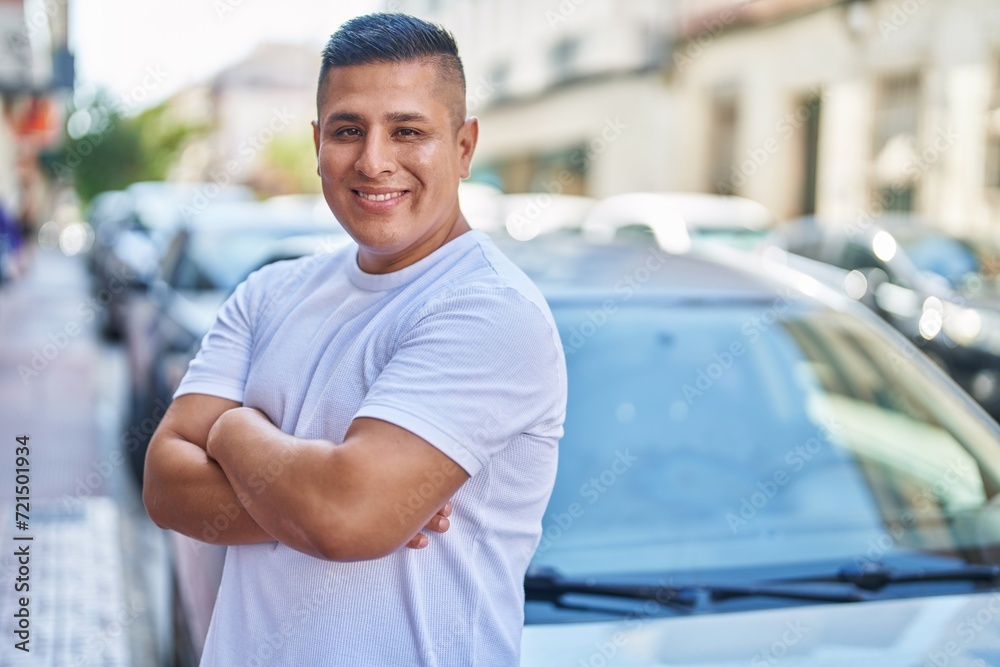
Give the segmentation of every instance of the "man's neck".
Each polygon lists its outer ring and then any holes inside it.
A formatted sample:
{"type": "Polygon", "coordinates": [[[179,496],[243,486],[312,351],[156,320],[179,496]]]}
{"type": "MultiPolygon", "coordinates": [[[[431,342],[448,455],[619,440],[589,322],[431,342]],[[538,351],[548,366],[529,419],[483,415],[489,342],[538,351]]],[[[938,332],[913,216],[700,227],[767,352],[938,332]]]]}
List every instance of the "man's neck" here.
{"type": "Polygon", "coordinates": [[[434,234],[394,258],[372,253],[363,247],[359,249],[357,262],[362,271],[373,274],[382,274],[395,272],[419,261],[471,229],[463,214],[460,211],[451,227],[437,229],[434,234]]]}

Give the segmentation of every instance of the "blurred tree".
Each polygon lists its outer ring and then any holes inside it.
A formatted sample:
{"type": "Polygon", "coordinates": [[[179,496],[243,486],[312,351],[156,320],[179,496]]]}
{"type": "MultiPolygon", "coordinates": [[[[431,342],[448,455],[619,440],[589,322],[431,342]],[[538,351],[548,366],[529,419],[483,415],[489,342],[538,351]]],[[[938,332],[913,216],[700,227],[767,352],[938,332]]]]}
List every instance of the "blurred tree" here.
{"type": "Polygon", "coordinates": [[[264,157],[265,166],[264,170],[270,178],[281,184],[283,192],[276,192],[271,194],[292,193],[321,193],[320,181],[316,169],[316,160],[314,143],[311,131],[306,130],[299,132],[290,132],[285,135],[276,137],[269,145],[264,157]]]}
{"type": "Polygon", "coordinates": [[[133,116],[127,115],[128,110],[109,101],[107,94],[99,94],[85,108],[69,108],[66,138],[62,145],[45,158],[44,162],[57,180],[73,184],[80,198],[85,202],[101,192],[121,189],[134,182],[164,179],[186,143],[191,139],[207,131],[207,127],[176,121],[164,103],[148,108],[133,116]]]}

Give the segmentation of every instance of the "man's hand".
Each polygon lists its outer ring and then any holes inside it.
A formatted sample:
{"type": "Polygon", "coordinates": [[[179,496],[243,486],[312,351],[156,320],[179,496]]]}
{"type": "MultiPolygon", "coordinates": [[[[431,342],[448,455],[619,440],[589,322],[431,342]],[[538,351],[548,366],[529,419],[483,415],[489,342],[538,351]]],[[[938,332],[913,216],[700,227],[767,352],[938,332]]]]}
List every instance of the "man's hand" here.
{"type": "MultiPolygon", "coordinates": [[[[227,411],[221,415],[212,426],[207,437],[206,451],[211,458],[215,459],[224,452],[227,456],[238,455],[239,448],[245,444],[240,435],[247,428],[252,428],[254,422],[262,418],[270,421],[265,413],[255,408],[240,406],[227,411]]],[[[449,517],[452,511],[452,505],[449,500],[429,521],[422,530],[443,533],[449,529],[450,525],[449,517]]],[[[426,534],[419,532],[405,546],[412,549],[422,549],[430,543],[426,534]]]]}
{"type": "MultiPolygon", "coordinates": [[[[451,515],[452,507],[451,503],[449,500],[425,526],[423,530],[428,530],[440,533],[447,531],[450,526],[450,522],[447,517],[451,515]]],[[[420,549],[426,547],[429,541],[426,535],[422,533],[417,533],[405,546],[414,549],[420,549]]]]}

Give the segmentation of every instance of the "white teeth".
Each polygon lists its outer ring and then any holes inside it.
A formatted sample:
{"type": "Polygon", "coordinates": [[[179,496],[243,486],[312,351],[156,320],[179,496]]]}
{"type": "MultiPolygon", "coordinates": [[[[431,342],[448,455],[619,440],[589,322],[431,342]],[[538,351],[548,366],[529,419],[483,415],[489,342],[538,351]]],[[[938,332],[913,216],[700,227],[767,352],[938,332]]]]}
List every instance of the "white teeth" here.
{"type": "Polygon", "coordinates": [[[371,195],[358,191],[359,196],[371,201],[384,201],[396,198],[405,193],[403,191],[384,194],[375,194],[371,195]]]}

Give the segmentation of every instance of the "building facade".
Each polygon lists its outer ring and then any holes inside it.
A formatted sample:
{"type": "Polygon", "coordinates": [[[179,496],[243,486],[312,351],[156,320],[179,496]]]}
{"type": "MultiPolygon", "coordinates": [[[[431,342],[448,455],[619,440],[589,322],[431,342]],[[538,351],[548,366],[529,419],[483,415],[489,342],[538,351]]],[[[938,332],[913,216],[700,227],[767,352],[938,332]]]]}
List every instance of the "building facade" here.
{"type": "Polygon", "coordinates": [[[467,69],[470,110],[483,122],[476,171],[512,192],[552,189],[555,176],[562,190],[599,196],[642,190],[735,193],[761,201],[783,220],[813,213],[834,225],[876,217],[885,210],[911,212],[958,235],[1000,234],[1000,4],[987,0],[554,0],[540,2],[487,0],[391,0],[387,7],[440,22],[456,34],[467,69]]]}
{"type": "Polygon", "coordinates": [[[262,44],[244,59],[223,70],[204,83],[185,87],[167,101],[167,107],[176,119],[208,128],[201,138],[189,143],[169,175],[170,180],[246,184],[265,196],[318,189],[311,124],[316,115],[315,96],[321,49],[313,46],[288,44],[262,44]]]}

